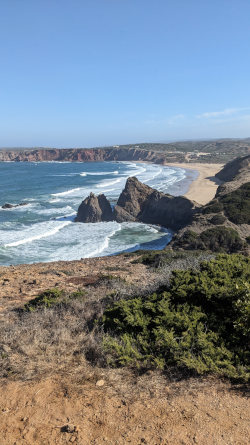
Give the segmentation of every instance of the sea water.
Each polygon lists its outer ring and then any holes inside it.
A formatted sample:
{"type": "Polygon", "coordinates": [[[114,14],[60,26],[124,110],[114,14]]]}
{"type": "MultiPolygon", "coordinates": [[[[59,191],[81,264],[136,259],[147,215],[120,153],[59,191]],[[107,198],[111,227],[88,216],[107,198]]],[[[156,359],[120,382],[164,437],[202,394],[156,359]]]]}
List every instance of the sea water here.
{"type": "Polygon", "coordinates": [[[1,162],[0,167],[0,206],[6,203],[17,204],[25,201],[27,205],[4,210],[0,208],[0,265],[65,260],[71,260],[89,257],[101,256],[139,249],[163,249],[172,237],[171,232],[167,228],[139,223],[121,223],[113,222],[89,224],[75,223],[74,219],[79,205],[92,191],[96,194],[104,193],[114,206],[129,176],[135,176],[142,182],[160,191],[169,193],[175,196],[185,194],[190,183],[197,175],[196,171],[145,163],[117,162],[91,162],[87,163],[53,162],[34,163],[24,162],[1,162]]]}

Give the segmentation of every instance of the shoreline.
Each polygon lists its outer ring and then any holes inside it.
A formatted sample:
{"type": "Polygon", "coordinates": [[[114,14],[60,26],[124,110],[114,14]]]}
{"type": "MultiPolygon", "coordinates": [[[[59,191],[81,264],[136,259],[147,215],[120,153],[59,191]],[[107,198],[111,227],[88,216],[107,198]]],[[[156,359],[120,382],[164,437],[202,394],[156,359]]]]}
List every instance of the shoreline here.
{"type": "Polygon", "coordinates": [[[198,172],[198,177],[192,181],[187,192],[184,195],[185,197],[202,205],[206,204],[213,199],[216,193],[218,186],[223,183],[219,179],[215,177],[215,174],[219,172],[223,168],[224,164],[216,164],[194,163],[192,164],[188,163],[167,163],[166,166],[175,167],[192,170],[198,172]]]}

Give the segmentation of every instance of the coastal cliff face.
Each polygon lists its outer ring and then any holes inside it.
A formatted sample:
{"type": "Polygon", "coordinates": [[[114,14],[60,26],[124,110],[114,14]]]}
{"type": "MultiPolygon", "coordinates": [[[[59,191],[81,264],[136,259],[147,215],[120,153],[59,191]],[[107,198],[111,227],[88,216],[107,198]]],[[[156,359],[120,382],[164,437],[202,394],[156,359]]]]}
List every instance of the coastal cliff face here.
{"type": "Polygon", "coordinates": [[[217,197],[224,195],[237,189],[241,186],[247,182],[250,182],[250,155],[244,156],[246,157],[237,158],[230,162],[225,165],[221,171],[215,175],[221,180],[225,183],[218,187],[217,191],[216,196],[217,197]]]}
{"type": "Polygon", "coordinates": [[[175,197],[161,193],[142,183],[136,177],[129,177],[125,187],[118,200],[113,213],[110,204],[103,194],[96,197],[93,193],[80,204],[75,222],[96,222],[113,220],[120,222],[136,221],[151,224],[161,225],[173,230],[177,230],[191,223],[194,215],[199,208],[198,204],[183,197],[175,197]]]}
{"type": "Polygon", "coordinates": [[[80,149],[47,149],[21,150],[0,150],[0,161],[28,162],[58,161],[62,162],[66,161],[71,162],[120,161],[148,161],[161,164],[165,163],[165,158],[164,154],[138,149],[126,148],[122,149],[114,148],[80,149]]]}

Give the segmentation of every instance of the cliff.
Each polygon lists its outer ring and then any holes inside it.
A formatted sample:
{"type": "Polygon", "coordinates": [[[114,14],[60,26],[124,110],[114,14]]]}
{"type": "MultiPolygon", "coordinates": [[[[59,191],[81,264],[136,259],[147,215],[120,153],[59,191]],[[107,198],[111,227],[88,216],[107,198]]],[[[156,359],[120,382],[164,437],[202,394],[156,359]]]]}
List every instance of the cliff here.
{"type": "Polygon", "coordinates": [[[248,156],[237,158],[230,162],[225,165],[221,171],[215,175],[221,180],[225,183],[218,187],[217,191],[216,196],[217,197],[224,195],[237,189],[241,186],[247,182],[250,182],[250,154],[248,156]]]}
{"type": "Polygon", "coordinates": [[[56,161],[65,162],[63,161],[72,162],[109,161],[148,161],[161,164],[165,162],[165,158],[164,154],[140,149],[130,148],[106,148],[86,149],[81,148],[77,149],[50,149],[18,150],[0,150],[0,161],[29,162],[56,161]]]}

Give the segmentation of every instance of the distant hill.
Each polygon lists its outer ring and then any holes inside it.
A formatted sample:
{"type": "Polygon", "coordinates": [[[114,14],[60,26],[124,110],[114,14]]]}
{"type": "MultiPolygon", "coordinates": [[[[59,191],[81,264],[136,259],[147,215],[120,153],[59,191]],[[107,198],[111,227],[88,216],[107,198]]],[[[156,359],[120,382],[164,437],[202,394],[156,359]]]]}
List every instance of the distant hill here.
{"type": "Polygon", "coordinates": [[[73,161],[96,161],[103,160],[107,161],[118,160],[143,160],[160,163],[169,162],[186,162],[193,163],[197,162],[206,163],[226,163],[239,156],[245,156],[250,154],[250,138],[245,139],[225,139],[198,141],[183,141],[167,143],[141,143],[89,148],[52,148],[46,147],[20,148],[4,148],[0,149],[0,161],[10,160],[15,161],[44,161],[48,160],[73,161]]]}

